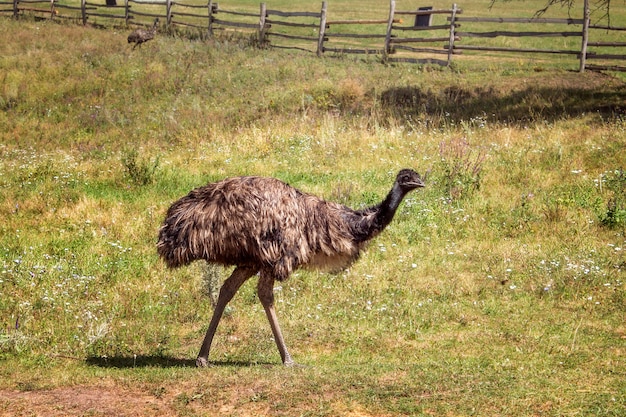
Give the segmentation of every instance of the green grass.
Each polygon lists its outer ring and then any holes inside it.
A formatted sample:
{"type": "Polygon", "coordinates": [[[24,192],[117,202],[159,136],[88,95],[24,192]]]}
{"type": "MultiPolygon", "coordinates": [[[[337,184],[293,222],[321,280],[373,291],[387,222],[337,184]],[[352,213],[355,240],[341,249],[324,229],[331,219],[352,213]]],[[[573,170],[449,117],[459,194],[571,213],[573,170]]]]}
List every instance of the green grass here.
{"type": "Polygon", "coordinates": [[[384,65],[366,58],[319,59],[304,53],[253,49],[236,39],[195,42],[163,36],[133,51],[125,44],[125,31],[2,19],[0,67],[0,406],[17,416],[48,412],[51,406],[68,414],[118,414],[203,415],[485,415],[618,416],[626,413],[624,343],[626,337],[624,277],[626,242],[624,82],[612,75],[571,73],[557,62],[551,71],[536,72],[531,65],[494,64],[475,71],[461,65],[454,70],[412,65],[384,65]],[[170,272],[156,256],[156,235],[168,205],[194,187],[231,175],[256,174],[278,177],[306,191],[356,207],[378,202],[386,194],[398,169],[405,166],[428,172],[427,188],[406,198],[391,226],[377,238],[354,266],[337,275],[300,270],[276,289],[278,315],[293,357],[306,368],[283,369],[253,283],[244,284],[219,328],[210,357],[216,366],[202,371],[192,366],[212,311],[201,264],[170,272]],[[102,398],[126,398],[124,404],[71,405],[87,390],[102,398]],[[76,393],[76,398],[57,400],[64,389],[76,393]]]}

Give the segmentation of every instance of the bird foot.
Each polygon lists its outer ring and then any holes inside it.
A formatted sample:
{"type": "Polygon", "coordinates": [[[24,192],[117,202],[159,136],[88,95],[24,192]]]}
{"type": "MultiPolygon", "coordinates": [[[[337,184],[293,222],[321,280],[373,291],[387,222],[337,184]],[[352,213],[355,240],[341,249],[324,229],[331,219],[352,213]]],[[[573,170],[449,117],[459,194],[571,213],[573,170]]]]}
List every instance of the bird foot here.
{"type": "Polygon", "coordinates": [[[302,368],[307,366],[297,363],[291,359],[288,360],[284,361],[283,364],[285,367],[294,368],[302,368]]]}
{"type": "Polygon", "coordinates": [[[207,358],[199,357],[196,360],[196,367],[201,368],[206,368],[209,366],[207,358]]]}

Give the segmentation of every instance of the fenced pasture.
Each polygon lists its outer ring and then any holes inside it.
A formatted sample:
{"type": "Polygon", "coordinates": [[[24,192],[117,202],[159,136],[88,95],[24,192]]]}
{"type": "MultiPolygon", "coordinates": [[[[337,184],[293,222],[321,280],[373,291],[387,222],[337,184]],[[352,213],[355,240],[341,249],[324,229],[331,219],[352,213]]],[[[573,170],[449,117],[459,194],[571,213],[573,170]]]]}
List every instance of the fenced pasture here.
{"type": "MultiPolygon", "coordinates": [[[[452,66],[380,63],[384,55],[349,54],[348,49],[384,49],[385,38],[329,38],[319,59],[315,27],[299,28],[306,40],[268,35],[268,47],[257,49],[258,29],[215,25],[212,39],[206,27],[166,27],[164,5],[146,5],[145,15],[128,20],[91,15],[83,27],[79,12],[68,24],[45,18],[0,17],[0,243],[0,416],[156,416],[387,417],[418,416],[621,417],[626,415],[626,113],[626,84],[621,73],[578,72],[579,60],[573,55],[466,50],[452,56],[452,66]],[[156,252],[157,233],[172,202],[206,183],[241,174],[276,177],[302,190],[359,210],[384,200],[399,169],[410,167],[426,176],[426,187],[404,199],[391,224],[349,269],[335,274],[301,269],[274,289],[277,314],[292,355],[304,367],[283,368],[252,278],[232,300],[216,334],[207,369],[195,369],[195,359],[212,313],[212,293],[231,270],[199,263],[169,271],[156,252]],[[155,14],[161,19],[162,35],[134,50],[126,41],[131,29],[153,22],[155,14]]],[[[328,2],[328,34],[385,34],[389,12],[388,2],[366,0],[357,17],[353,0],[328,2]]],[[[455,45],[548,49],[559,39],[558,49],[579,49],[578,37],[461,37],[458,32],[510,31],[500,23],[459,23],[455,45]]],[[[267,4],[270,32],[295,33],[280,19],[317,25],[318,16],[283,16],[270,10],[321,13],[321,5],[279,0],[267,4]]],[[[527,16],[544,2],[510,1],[489,11],[488,0],[459,5],[460,17],[527,16]]],[[[219,4],[216,19],[258,24],[259,1],[241,0],[237,5],[219,4]]],[[[421,57],[419,52],[402,50],[391,40],[396,51],[385,58],[421,57]]],[[[172,5],[172,21],[194,21],[172,5]]],[[[446,14],[432,14],[432,26],[449,24],[446,14]]],[[[397,25],[411,26],[411,16],[396,15],[397,25]]],[[[417,10],[422,4],[396,4],[396,10],[417,10]]],[[[541,23],[531,31],[553,30],[552,23],[541,23]]],[[[424,54],[424,58],[447,60],[447,54],[424,54]]],[[[543,18],[563,18],[559,9],[543,18]]],[[[448,2],[435,8],[449,10],[448,2]]]]}
{"type": "Polygon", "coordinates": [[[161,17],[166,30],[187,30],[202,38],[213,36],[216,31],[234,31],[247,34],[256,40],[257,46],[298,49],[322,55],[362,54],[378,56],[387,62],[411,62],[449,65],[455,60],[487,58],[492,59],[518,59],[554,56],[565,62],[577,60],[579,69],[626,71],[626,22],[619,11],[614,9],[611,21],[587,1],[570,10],[547,11],[539,15],[536,10],[526,9],[522,16],[514,16],[504,7],[489,13],[468,14],[459,3],[447,7],[419,6],[407,1],[390,1],[387,9],[354,6],[351,10],[333,9],[324,1],[319,9],[302,10],[283,2],[279,8],[270,3],[261,3],[253,7],[250,2],[218,2],[211,0],[203,4],[197,1],[149,0],[104,0],[100,2],[83,0],[3,0],[0,4],[5,6],[0,12],[16,17],[26,14],[52,19],[74,20],[78,22],[115,26],[149,25],[154,18],[161,17]]]}

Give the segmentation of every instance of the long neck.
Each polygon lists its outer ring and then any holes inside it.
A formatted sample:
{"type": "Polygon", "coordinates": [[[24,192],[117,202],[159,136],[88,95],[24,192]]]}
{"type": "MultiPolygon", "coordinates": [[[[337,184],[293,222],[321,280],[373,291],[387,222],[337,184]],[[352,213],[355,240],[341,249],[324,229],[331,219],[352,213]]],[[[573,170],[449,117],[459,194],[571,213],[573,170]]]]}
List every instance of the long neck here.
{"type": "Polygon", "coordinates": [[[396,182],[393,187],[384,200],[379,204],[369,208],[362,210],[356,212],[359,218],[355,223],[353,227],[355,239],[360,242],[368,240],[376,236],[391,222],[401,202],[406,194],[396,182]]]}
{"type": "Polygon", "coordinates": [[[398,208],[406,193],[401,190],[400,186],[395,182],[393,187],[386,197],[385,200],[375,207],[377,209],[374,222],[381,229],[379,231],[385,228],[392,220],[398,208]]]}

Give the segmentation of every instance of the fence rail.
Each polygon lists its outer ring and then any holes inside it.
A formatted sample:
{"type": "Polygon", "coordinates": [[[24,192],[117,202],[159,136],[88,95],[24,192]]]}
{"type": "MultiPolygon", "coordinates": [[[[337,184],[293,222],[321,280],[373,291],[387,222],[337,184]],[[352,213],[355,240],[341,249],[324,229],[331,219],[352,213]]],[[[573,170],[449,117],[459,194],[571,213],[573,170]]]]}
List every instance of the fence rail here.
{"type": "Polygon", "coordinates": [[[163,18],[167,27],[195,28],[213,36],[215,31],[243,31],[257,37],[259,46],[304,50],[315,53],[319,56],[326,54],[367,54],[380,55],[385,62],[427,62],[449,65],[454,57],[467,53],[552,54],[579,58],[579,69],[626,71],[626,42],[589,38],[601,34],[625,32],[625,27],[590,25],[589,0],[584,0],[582,18],[542,18],[484,17],[464,16],[463,11],[454,4],[448,9],[423,7],[412,10],[396,10],[396,0],[390,0],[388,16],[378,19],[328,19],[327,1],[322,2],[320,11],[291,11],[268,9],[265,3],[261,3],[258,13],[221,7],[217,2],[210,0],[204,5],[171,0],[103,0],[99,2],[80,0],[80,5],[63,3],[70,0],[0,0],[0,15],[11,15],[16,18],[27,14],[44,19],[73,19],[84,24],[97,20],[106,24],[148,25],[153,18],[163,18]],[[484,43],[497,39],[523,39],[527,38],[580,38],[580,47],[565,49],[557,42],[548,47],[509,46],[502,42],[491,44],[484,43]],[[501,25],[506,23],[507,29],[484,30],[485,26],[501,25]],[[554,30],[555,24],[573,28],[566,30],[554,30]],[[433,24],[434,18],[440,21],[433,24]]]}

